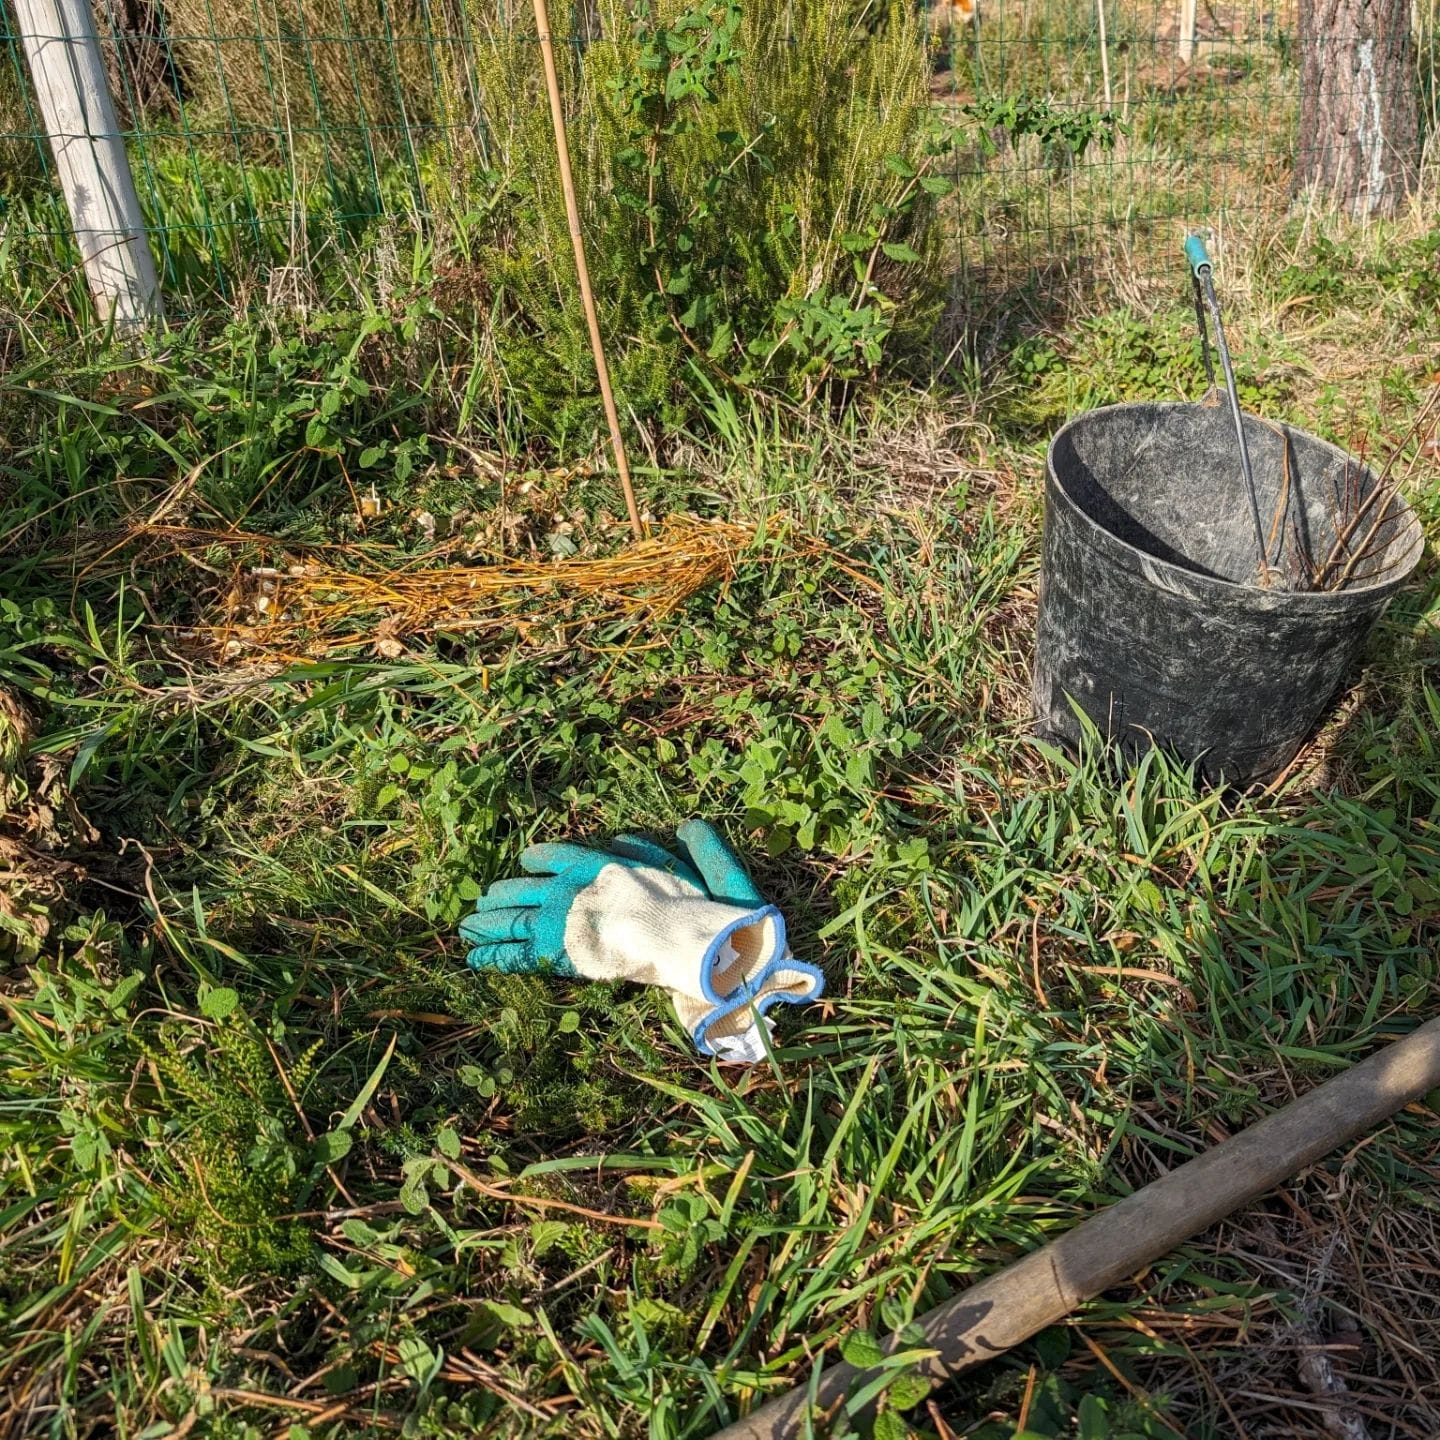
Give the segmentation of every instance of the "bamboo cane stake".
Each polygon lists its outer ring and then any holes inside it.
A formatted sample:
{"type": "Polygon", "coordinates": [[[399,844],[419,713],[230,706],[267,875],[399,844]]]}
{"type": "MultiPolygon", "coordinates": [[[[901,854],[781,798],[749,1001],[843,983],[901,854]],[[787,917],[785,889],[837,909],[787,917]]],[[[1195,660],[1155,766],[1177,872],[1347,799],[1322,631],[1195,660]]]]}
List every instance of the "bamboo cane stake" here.
{"type": "Polygon", "coordinates": [[[637,505],[613,392],[588,269],[568,145],[565,121],[546,0],[533,0],[558,157],[561,182],[582,301],[614,456],[633,532],[637,539],[644,538],[645,530],[637,505]]]}
{"type": "MultiPolygon", "coordinates": [[[[1252,1126],[1076,1226],[1066,1234],[918,1318],[924,1337],[911,1347],[892,1337],[884,1347],[889,1354],[902,1347],[932,1352],[917,1368],[934,1385],[993,1359],[1065,1317],[1081,1303],[1124,1281],[1226,1216],[1387,1119],[1440,1084],[1440,1021],[1438,1017],[1252,1126]]],[[[801,1433],[811,1401],[827,1411],[884,1372],[840,1363],[719,1432],[713,1440],[775,1440],[801,1433]]]]}

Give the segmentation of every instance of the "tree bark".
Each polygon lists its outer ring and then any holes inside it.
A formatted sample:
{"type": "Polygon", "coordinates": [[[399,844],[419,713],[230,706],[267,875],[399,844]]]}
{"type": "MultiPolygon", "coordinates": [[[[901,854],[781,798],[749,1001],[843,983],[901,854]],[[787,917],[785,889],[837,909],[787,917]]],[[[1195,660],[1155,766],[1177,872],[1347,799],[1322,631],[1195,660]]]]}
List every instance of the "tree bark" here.
{"type": "Polygon", "coordinates": [[[1417,73],[1410,29],[1410,0],[1299,0],[1301,99],[1295,189],[1297,196],[1313,187],[1332,203],[1359,217],[1393,215],[1413,192],[1418,178],[1419,140],[1417,73]]]}

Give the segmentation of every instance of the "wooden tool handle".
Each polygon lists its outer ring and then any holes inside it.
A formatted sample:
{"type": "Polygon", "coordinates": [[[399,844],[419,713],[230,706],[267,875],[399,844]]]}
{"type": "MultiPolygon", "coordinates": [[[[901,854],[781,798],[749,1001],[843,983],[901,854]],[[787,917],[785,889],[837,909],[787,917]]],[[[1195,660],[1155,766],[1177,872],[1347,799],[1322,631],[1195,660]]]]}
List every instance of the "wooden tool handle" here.
{"type": "MultiPolygon", "coordinates": [[[[1440,1019],[1435,1019],[1268,1117],[1076,1226],[1064,1235],[920,1317],[924,1339],[905,1348],[931,1348],[937,1353],[918,1366],[931,1382],[940,1383],[1005,1352],[1067,1315],[1080,1304],[1126,1279],[1229,1214],[1390,1117],[1440,1084],[1440,1019]]],[[[770,1440],[799,1433],[811,1390],[808,1384],[796,1388],[719,1432],[715,1440],[770,1440]]],[[[816,1401],[826,1410],[880,1373],[841,1364],[825,1370],[818,1379],[816,1401]]],[[[886,1353],[898,1347],[893,1337],[886,1353]]]]}

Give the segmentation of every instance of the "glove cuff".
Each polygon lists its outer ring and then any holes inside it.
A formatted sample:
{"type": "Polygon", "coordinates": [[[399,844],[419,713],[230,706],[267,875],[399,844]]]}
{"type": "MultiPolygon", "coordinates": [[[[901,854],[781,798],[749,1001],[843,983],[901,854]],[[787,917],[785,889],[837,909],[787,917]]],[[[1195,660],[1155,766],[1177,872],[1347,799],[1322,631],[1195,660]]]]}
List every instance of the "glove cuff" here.
{"type": "Polygon", "coordinates": [[[701,1053],[725,1063],[750,1064],[762,1060],[766,1052],[766,1042],[773,1033],[773,1022],[764,1017],[758,1019],[748,1011],[719,1009],[707,1002],[671,991],[671,998],[676,1016],[684,1030],[701,1053]],[[727,1016],[726,1022],[716,1027],[711,1022],[716,1016],[727,1016]]]}
{"type": "Polygon", "coordinates": [[[801,1004],[818,998],[824,992],[824,975],[816,966],[797,960],[789,953],[765,966],[724,1003],[712,1007],[674,996],[677,1015],[690,1033],[699,1052],[725,1060],[747,1060],[761,1058],[754,1051],[759,1042],[759,1028],[772,1026],[767,1013],[777,1004],[801,1004]]]}
{"type": "Polygon", "coordinates": [[[824,993],[825,981],[823,973],[817,966],[797,960],[787,948],[750,978],[741,991],[731,997],[732,1002],[740,1004],[752,999],[762,1015],[776,1002],[799,1004],[817,999],[824,993]]]}
{"type": "Polygon", "coordinates": [[[683,879],[652,869],[613,864],[605,867],[575,898],[565,922],[563,949],[581,975],[594,980],[625,980],[661,986],[716,1005],[726,1001],[786,951],[784,918],[775,906],[744,907],[714,901],[683,879]]]}
{"type": "Polygon", "coordinates": [[[753,993],[760,976],[773,966],[775,958],[786,953],[787,943],[785,920],[777,907],[766,905],[732,919],[714,937],[706,949],[698,972],[703,997],[714,1004],[726,1002],[739,992],[753,993]]]}

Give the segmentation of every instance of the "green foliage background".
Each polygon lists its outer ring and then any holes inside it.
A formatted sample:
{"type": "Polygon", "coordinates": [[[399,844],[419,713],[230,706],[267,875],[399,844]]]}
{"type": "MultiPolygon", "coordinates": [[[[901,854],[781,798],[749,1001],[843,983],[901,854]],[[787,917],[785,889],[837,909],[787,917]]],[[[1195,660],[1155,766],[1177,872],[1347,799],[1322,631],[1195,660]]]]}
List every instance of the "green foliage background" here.
{"type": "MultiPolygon", "coordinates": [[[[696,383],[758,385],[809,398],[829,382],[868,374],[887,355],[925,345],[941,298],[936,202],[949,186],[930,173],[928,69],[913,7],[902,2],[684,5],[666,0],[652,7],[600,0],[604,43],[561,48],[582,227],[618,391],[630,417],[674,427],[694,417],[696,383]]],[[[563,432],[594,421],[594,373],[580,307],[550,119],[535,54],[536,36],[513,20],[493,27],[479,55],[493,184],[473,252],[476,269],[494,286],[497,352],[508,384],[529,423],[563,432]]]]}

